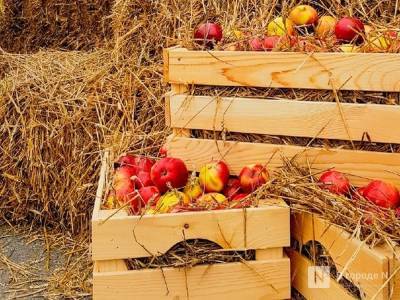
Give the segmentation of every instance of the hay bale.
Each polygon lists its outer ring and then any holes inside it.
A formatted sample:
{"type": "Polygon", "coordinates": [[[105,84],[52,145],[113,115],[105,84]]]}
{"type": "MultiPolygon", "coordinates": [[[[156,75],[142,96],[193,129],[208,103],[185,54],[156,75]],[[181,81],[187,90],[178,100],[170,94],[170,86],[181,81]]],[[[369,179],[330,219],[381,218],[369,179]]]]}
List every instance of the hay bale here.
{"type": "Polygon", "coordinates": [[[21,55],[1,54],[0,59],[9,71],[0,82],[0,183],[1,215],[14,222],[33,222],[75,232],[88,228],[90,214],[94,199],[99,161],[99,153],[104,147],[113,146],[118,151],[129,146],[147,153],[158,148],[163,139],[162,118],[150,118],[162,113],[162,107],[155,101],[149,102],[145,96],[140,98],[144,88],[136,83],[128,68],[121,68],[116,64],[110,52],[98,51],[92,53],[70,52],[39,52],[33,55],[21,55]]]}
{"type": "MultiPolygon", "coordinates": [[[[10,52],[31,52],[36,51],[41,48],[60,48],[74,50],[87,50],[102,46],[106,43],[111,34],[109,22],[104,18],[109,15],[114,0],[86,0],[82,1],[46,0],[0,0],[4,3],[3,8],[4,14],[0,23],[0,48],[10,52]]],[[[1,14],[1,4],[0,6],[0,16],[1,14]]]]}

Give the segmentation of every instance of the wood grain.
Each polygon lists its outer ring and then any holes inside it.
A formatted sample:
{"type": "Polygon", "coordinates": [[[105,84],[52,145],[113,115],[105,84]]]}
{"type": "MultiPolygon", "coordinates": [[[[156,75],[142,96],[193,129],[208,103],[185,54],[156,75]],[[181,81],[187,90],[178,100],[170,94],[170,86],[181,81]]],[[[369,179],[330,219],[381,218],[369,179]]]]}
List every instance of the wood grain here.
{"type": "Polygon", "coordinates": [[[400,92],[400,54],[376,53],[299,53],[235,51],[182,51],[178,49],[169,51],[168,62],[168,73],[167,80],[171,83],[198,84],[203,85],[268,87],[279,88],[324,89],[360,90],[400,92]]]}
{"type": "Polygon", "coordinates": [[[101,167],[99,171],[100,173],[97,190],[96,193],[94,206],[92,214],[92,220],[96,219],[98,216],[103,198],[104,191],[106,182],[106,178],[108,166],[109,152],[108,150],[107,150],[103,152],[102,158],[101,167]]]}
{"type": "Polygon", "coordinates": [[[295,146],[255,143],[209,140],[205,139],[183,138],[170,136],[167,145],[169,156],[182,158],[190,170],[199,170],[201,166],[213,160],[218,160],[222,159],[226,161],[232,173],[237,175],[245,165],[257,163],[266,164],[268,169],[272,170],[282,166],[282,157],[291,158],[295,158],[296,162],[305,166],[311,165],[312,170],[323,170],[334,167],[338,170],[348,174],[353,184],[360,185],[367,183],[370,179],[375,178],[388,181],[400,186],[400,176],[398,175],[400,171],[400,154],[361,151],[337,149],[307,148],[299,146],[295,146]]]}
{"type": "Polygon", "coordinates": [[[290,263],[288,257],[279,259],[266,261],[251,261],[244,263],[235,263],[198,266],[186,269],[168,268],[162,270],[156,269],[149,269],[136,271],[118,272],[94,273],[93,279],[94,295],[94,300],[123,299],[135,299],[152,300],[173,299],[210,300],[233,299],[241,300],[246,299],[290,299],[290,263]]]}
{"type": "Polygon", "coordinates": [[[127,271],[128,269],[126,264],[124,260],[105,260],[103,261],[95,261],[94,264],[94,273],[111,272],[127,271]]]}
{"type": "MultiPolygon", "coordinates": [[[[327,221],[307,213],[293,215],[291,224],[292,236],[303,245],[310,241],[314,240],[319,242],[324,246],[335,263],[336,267],[341,272],[346,265],[345,277],[356,282],[362,294],[366,296],[366,299],[370,299],[376,294],[387,279],[386,274],[390,275],[389,265],[392,258],[388,257],[385,252],[378,247],[372,249],[364,243],[356,238],[352,238],[345,230],[331,224],[327,221]],[[352,263],[348,264],[349,260],[352,263]]],[[[389,300],[389,286],[387,286],[377,295],[376,299],[389,300]]]]}
{"type": "Polygon", "coordinates": [[[337,103],[285,100],[277,100],[221,97],[176,95],[170,98],[170,120],[171,127],[211,130],[274,135],[349,140],[357,141],[366,140],[366,133],[373,142],[400,143],[400,135],[396,130],[400,117],[400,106],[368,104],[341,104],[344,120],[343,120],[337,103]]]}
{"type": "Polygon", "coordinates": [[[291,261],[292,285],[295,289],[301,293],[307,300],[338,300],[336,299],[345,300],[355,300],[356,298],[346,291],[344,287],[331,278],[329,284],[329,288],[310,288],[308,284],[308,268],[314,265],[310,260],[301,255],[296,251],[292,249],[288,249],[287,252],[289,257],[291,261]]]}
{"type": "Polygon", "coordinates": [[[104,260],[143,257],[162,254],[181,241],[192,239],[206,239],[214,242],[226,249],[242,250],[247,249],[263,249],[290,246],[289,207],[281,200],[275,204],[273,203],[258,208],[222,210],[214,211],[180,213],[176,214],[164,214],[140,217],[134,216],[114,216],[105,221],[98,219],[92,221],[92,256],[94,260],[104,260]]]}

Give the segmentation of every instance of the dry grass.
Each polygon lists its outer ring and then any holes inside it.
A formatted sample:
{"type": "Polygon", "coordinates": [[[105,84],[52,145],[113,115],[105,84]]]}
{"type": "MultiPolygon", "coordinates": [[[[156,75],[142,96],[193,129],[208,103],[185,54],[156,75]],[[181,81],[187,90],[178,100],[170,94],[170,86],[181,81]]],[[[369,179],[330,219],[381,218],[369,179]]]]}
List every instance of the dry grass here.
{"type": "Polygon", "coordinates": [[[111,31],[110,22],[106,18],[110,13],[114,0],[74,0],[70,1],[58,0],[0,0],[0,16],[1,14],[1,3],[4,3],[3,12],[3,17],[0,17],[0,47],[7,51],[18,52],[33,52],[43,48],[60,48],[74,50],[87,50],[105,45],[111,36],[111,31]]]}
{"type": "Polygon", "coordinates": [[[274,179],[268,184],[264,186],[258,193],[258,197],[271,198],[281,197],[290,204],[293,211],[299,211],[312,212],[321,217],[353,234],[353,237],[366,241],[367,244],[374,245],[383,243],[387,243],[391,245],[400,243],[400,220],[395,214],[395,210],[381,208],[360,196],[353,189],[353,196],[349,197],[333,194],[319,187],[317,177],[320,175],[306,168],[299,167],[294,159],[290,161],[286,160],[285,165],[274,173],[274,179]]]}

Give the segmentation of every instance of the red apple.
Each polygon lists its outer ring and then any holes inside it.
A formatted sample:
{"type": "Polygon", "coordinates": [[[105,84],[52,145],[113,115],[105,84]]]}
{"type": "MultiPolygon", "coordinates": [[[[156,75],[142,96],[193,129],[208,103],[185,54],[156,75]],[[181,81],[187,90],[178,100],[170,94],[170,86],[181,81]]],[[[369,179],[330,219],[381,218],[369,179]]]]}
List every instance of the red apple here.
{"type": "Polygon", "coordinates": [[[337,22],[335,28],[335,34],[338,40],[349,42],[358,40],[364,32],[365,30],[362,21],[356,18],[350,17],[344,17],[337,22]]]}
{"type": "Polygon", "coordinates": [[[315,24],[318,20],[318,14],[316,10],[312,7],[308,5],[298,5],[290,12],[289,17],[290,20],[297,25],[301,26],[302,25],[310,25],[315,24]]]}
{"type": "Polygon", "coordinates": [[[240,180],[237,178],[230,178],[227,183],[223,191],[223,193],[228,199],[232,199],[235,195],[239,194],[241,190],[240,180]]]}
{"type": "Polygon", "coordinates": [[[252,203],[251,199],[244,199],[250,195],[248,194],[238,194],[234,196],[231,202],[231,208],[247,208],[251,206],[252,204],[252,203]]]}
{"type": "Polygon", "coordinates": [[[142,201],[145,206],[148,205],[152,206],[156,204],[160,197],[160,193],[157,187],[153,186],[146,186],[148,187],[143,187],[138,190],[140,191],[138,191],[142,201]]]}
{"type": "Polygon", "coordinates": [[[135,166],[131,166],[125,165],[115,170],[114,176],[113,178],[114,182],[117,182],[123,180],[130,180],[132,176],[133,176],[136,174],[136,170],[135,166]]]}
{"type": "Polygon", "coordinates": [[[128,154],[120,156],[116,163],[118,167],[124,166],[126,165],[131,166],[135,166],[136,164],[136,156],[128,154]]]}
{"type": "Polygon", "coordinates": [[[363,191],[363,196],[368,200],[383,208],[397,208],[400,204],[400,196],[398,191],[396,187],[391,184],[378,180],[374,180],[367,185],[363,191]]]}
{"type": "Polygon", "coordinates": [[[264,38],[263,42],[263,46],[264,50],[268,50],[269,51],[274,49],[278,47],[282,37],[276,35],[274,36],[268,36],[264,38]]]}
{"type": "Polygon", "coordinates": [[[167,157],[168,158],[163,158],[159,161],[155,163],[151,170],[151,179],[155,185],[160,191],[162,193],[166,192],[170,188],[181,188],[185,186],[187,182],[188,178],[188,171],[183,161],[177,158],[167,157]]]}
{"type": "Polygon", "coordinates": [[[199,42],[201,42],[205,44],[212,44],[218,42],[222,39],[223,35],[222,27],[218,24],[209,22],[208,23],[204,23],[199,25],[196,29],[194,34],[194,38],[199,42]]]}
{"type": "Polygon", "coordinates": [[[253,51],[262,51],[264,50],[264,46],[263,41],[261,38],[255,37],[257,38],[253,38],[249,41],[250,49],[253,51]]]}
{"type": "Polygon", "coordinates": [[[350,183],[347,177],[342,173],[334,170],[330,170],[323,173],[319,179],[319,183],[321,183],[321,188],[325,189],[335,194],[342,195],[349,193],[350,189],[350,183]]]}
{"type": "Polygon", "coordinates": [[[200,184],[206,192],[221,192],[224,188],[228,181],[229,177],[229,170],[226,164],[222,161],[217,161],[219,162],[215,162],[207,164],[200,169],[199,178],[200,184]]]}
{"type": "Polygon", "coordinates": [[[140,171],[139,171],[136,176],[132,177],[134,178],[134,183],[136,188],[140,188],[144,187],[153,186],[154,184],[152,180],[151,181],[151,176],[150,172],[140,171]]]}
{"type": "Polygon", "coordinates": [[[167,146],[164,144],[159,150],[159,157],[162,158],[167,157],[167,146]]]}
{"type": "Polygon", "coordinates": [[[254,164],[256,165],[251,165],[244,167],[241,171],[239,176],[242,189],[247,193],[250,193],[254,191],[259,187],[267,182],[269,178],[269,174],[265,167],[259,164],[254,164]]]}
{"type": "Polygon", "coordinates": [[[357,200],[361,199],[362,196],[363,198],[363,193],[365,189],[365,187],[360,187],[356,189],[355,189],[352,194],[352,199],[357,200]]]}
{"type": "Polygon", "coordinates": [[[154,161],[151,159],[147,157],[143,156],[136,156],[135,161],[135,166],[136,166],[138,171],[150,172],[153,165],[154,165],[154,161]]]}

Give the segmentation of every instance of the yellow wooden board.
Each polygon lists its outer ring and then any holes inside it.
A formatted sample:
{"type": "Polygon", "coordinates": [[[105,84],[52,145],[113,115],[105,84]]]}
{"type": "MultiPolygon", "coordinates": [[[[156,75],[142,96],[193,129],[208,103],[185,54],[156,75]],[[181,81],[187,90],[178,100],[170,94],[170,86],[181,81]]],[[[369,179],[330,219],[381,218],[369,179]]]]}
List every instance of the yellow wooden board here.
{"type": "Polygon", "coordinates": [[[337,103],[285,100],[272,100],[264,99],[216,97],[204,96],[175,95],[170,97],[170,106],[169,118],[171,127],[211,130],[274,135],[349,140],[367,140],[367,133],[372,142],[400,143],[400,135],[392,128],[397,128],[400,117],[400,106],[390,105],[362,104],[340,104],[340,109],[337,103]]]}
{"type": "Polygon", "coordinates": [[[291,271],[292,287],[294,288],[308,300],[338,300],[336,299],[345,300],[353,300],[357,299],[349,293],[338,283],[334,279],[330,278],[328,284],[326,288],[317,288],[309,284],[309,274],[308,272],[309,268],[314,266],[312,262],[292,249],[288,249],[287,253],[291,261],[291,271]]]}
{"type": "Polygon", "coordinates": [[[178,157],[184,160],[189,169],[194,170],[199,170],[201,166],[213,160],[224,160],[228,164],[232,174],[239,174],[242,168],[247,165],[257,163],[266,164],[268,169],[272,170],[282,166],[282,157],[291,158],[295,157],[298,164],[305,166],[309,166],[314,170],[323,170],[334,167],[343,172],[348,174],[353,184],[358,185],[366,184],[371,178],[378,178],[382,180],[388,181],[400,186],[399,165],[400,167],[400,154],[337,149],[307,148],[299,146],[295,146],[255,143],[227,141],[219,141],[203,139],[187,138],[170,136],[167,145],[169,155],[173,157],[178,157]]]}
{"type": "Polygon", "coordinates": [[[290,263],[288,258],[282,258],[268,261],[251,261],[243,263],[237,263],[206,265],[186,269],[167,268],[162,271],[158,269],[151,269],[134,271],[94,273],[93,280],[93,295],[95,300],[124,299],[137,299],[150,300],[173,299],[208,300],[235,299],[239,300],[246,299],[290,299],[290,263]]]}
{"type": "Polygon", "coordinates": [[[382,91],[400,91],[400,54],[376,53],[306,53],[231,51],[183,51],[179,49],[171,49],[166,57],[165,78],[170,83],[228,86],[245,86],[283,88],[326,89],[359,90],[382,91]]]}
{"type": "Polygon", "coordinates": [[[215,242],[225,249],[263,249],[290,246],[290,227],[289,207],[282,201],[277,200],[275,204],[267,205],[259,208],[222,210],[213,211],[166,214],[139,217],[135,216],[113,216],[105,221],[101,219],[92,220],[92,254],[93,260],[104,260],[143,257],[162,254],[181,241],[192,239],[205,239],[215,242]]]}

